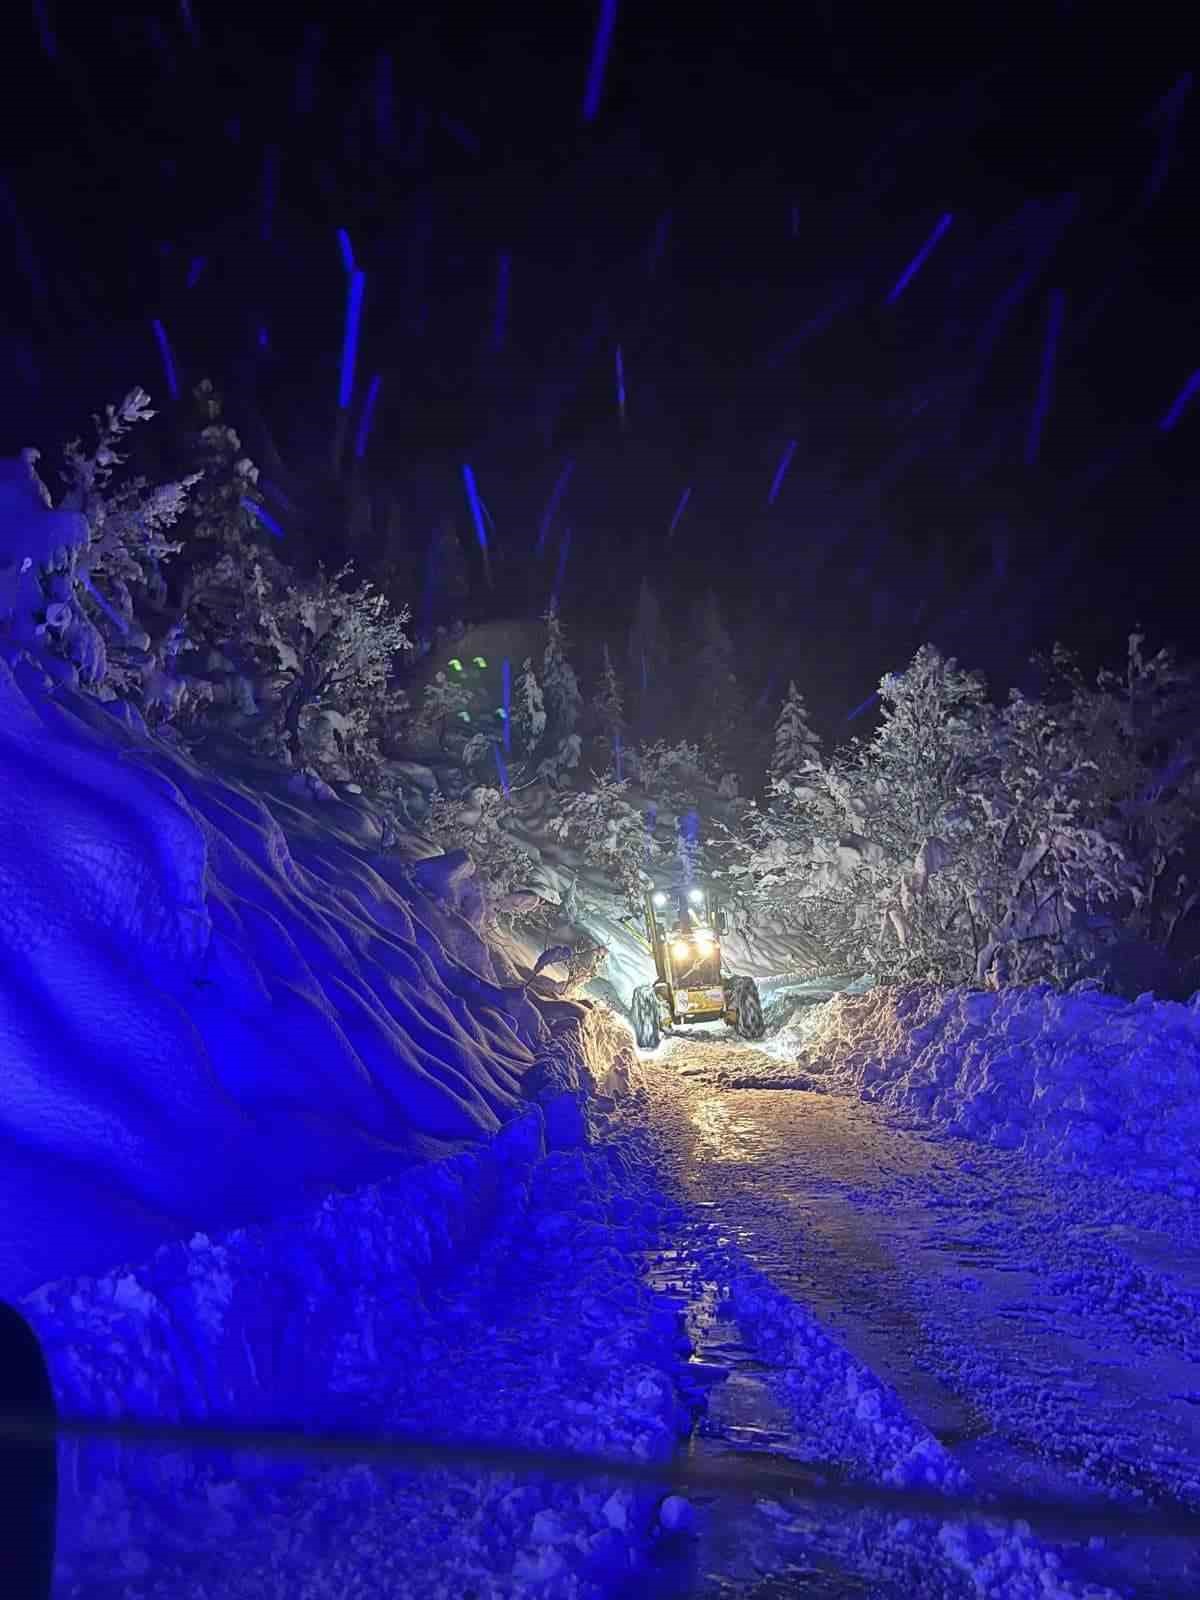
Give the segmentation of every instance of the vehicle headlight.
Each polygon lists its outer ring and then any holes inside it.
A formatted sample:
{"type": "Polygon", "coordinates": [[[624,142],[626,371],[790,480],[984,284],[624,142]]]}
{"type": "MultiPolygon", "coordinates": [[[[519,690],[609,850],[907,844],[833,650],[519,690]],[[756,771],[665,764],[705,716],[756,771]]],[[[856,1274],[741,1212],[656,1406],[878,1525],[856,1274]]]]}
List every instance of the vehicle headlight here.
{"type": "Polygon", "coordinates": [[[674,943],[672,947],[672,953],[675,959],[680,960],[686,959],[690,953],[690,946],[685,940],[679,940],[674,943]]]}
{"type": "Polygon", "coordinates": [[[696,939],[696,944],[699,951],[706,954],[711,952],[714,946],[714,942],[711,936],[707,934],[697,934],[696,939]]]}

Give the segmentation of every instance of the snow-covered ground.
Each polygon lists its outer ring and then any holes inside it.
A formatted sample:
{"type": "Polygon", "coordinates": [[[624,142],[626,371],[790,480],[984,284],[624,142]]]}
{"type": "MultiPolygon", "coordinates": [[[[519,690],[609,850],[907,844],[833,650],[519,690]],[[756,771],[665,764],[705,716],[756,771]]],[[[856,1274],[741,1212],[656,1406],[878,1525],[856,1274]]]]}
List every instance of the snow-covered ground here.
{"type": "MultiPolygon", "coordinates": [[[[215,774],[143,728],[136,714],[48,683],[28,657],[0,664],[0,1030],[4,1131],[0,1292],[20,1307],[42,1340],[61,1410],[73,1414],[267,1426],[387,1428],[652,1459],[671,1453],[681,1424],[671,1369],[679,1341],[637,1279],[636,1253],[654,1237],[657,1201],[617,1142],[596,1143],[607,1110],[637,1079],[629,1033],[600,1008],[564,1000],[488,943],[472,864],[409,837],[384,850],[378,823],[353,795],[319,802],[261,769],[215,774]]],[[[282,1471],[251,1456],[80,1443],[61,1446],[60,1593],[215,1593],[591,1594],[628,1572],[654,1527],[656,1496],[648,1490],[520,1482],[470,1473],[408,1476],[356,1468],[282,1471]]]]}
{"type": "MultiPolygon", "coordinates": [[[[758,1385],[787,1419],[783,1448],[867,1479],[958,1492],[1009,1486],[1200,1505],[1195,1429],[1200,1298],[1198,1016],[1191,1008],[1091,994],[893,992],[811,976],[815,953],[779,927],[730,946],[731,961],[761,977],[775,1031],[757,1050],[710,1029],[637,1062],[626,1030],[602,1006],[565,999],[531,973],[538,942],[489,931],[472,865],[408,835],[390,847],[361,800],[298,794],[264,768],[216,773],[142,727],[136,715],[47,683],[27,658],[0,665],[0,1032],[5,1140],[0,1196],[0,1293],[20,1306],[42,1339],[62,1409],[97,1416],[410,1432],[666,1461],[691,1426],[683,1317],[704,1353],[721,1319],[740,1330],[758,1385]],[[687,1292],[648,1287],[642,1257],[667,1247],[687,1292]]],[[[271,1463],[254,1455],[64,1444],[58,1592],[66,1596],[234,1595],[599,1596],[662,1593],[661,1489],[490,1472],[271,1463]]],[[[805,1518],[775,1507],[759,1564],[818,1554],[842,1581],[954,1596],[1081,1595],[1088,1581],[1147,1574],[1128,1551],[1114,1566],[1016,1530],[875,1516],[805,1518]]],[[[595,883],[586,911],[562,922],[611,946],[606,992],[622,1005],[649,967],[595,883]]],[[[541,839],[548,883],[579,867],[541,839]]],[[[717,1511],[699,1525],[701,1560],[719,1552],[717,1511]]]]}
{"type": "Polygon", "coordinates": [[[1046,1157],[1053,1165],[1109,1175],[1137,1189],[1192,1200],[1200,1193],[1200,998],[1186,1005],[1143,996],[1133,1003],[1097,991],[1063,994],[1041,985],[998,993],[929,990],[877,990],[801,1010],[766,1046],[770,1054],[821,1080],[951,1134],[1046,1157]]]}
{"type": "MultiPolygon", "coordinates": [[[[734,1426],[717,1431],[724,1449],[768,1448],[868,1481],[930,1486],[951,1495],[1007,1494],[1135,1516],[1154,1505],[1200,1513],[1200,1258],[1189,1201],[1123,1190],[1107,1176],[1062,1171],[1025,1152],[982,1148],[954,1135],[897,1125],[894,1114],[850,1094],[816,1092],[815,1079],[792,1072],[793,1088],[755,1087],[788,1081],[772,1056],[710,1028],[671,1039],[647,1063],[650,1124],[659,1143],[658,1168],[687,1221],[672,1234],[702,1355],[707,1301],[760,1365],[749,1375],[767,1394],[747,1407],[747,1378],[734,1361],[729,1376],[734,1426]]],[[[850,1579],[869,1583],[871,1593],[1010,1597],[1118,1593],[1182,1599],[1200,1583],[1198,1542],[1100,1531],[1072,1537],[997,1522],[823,1514],[776,1505],[724,1543],[753,1547],[761,1571],[806,1571],[831,1565],[848,1587],[814,1588],[820,1594],[856,1593],[850,1579]]]]}
{"type": "MultiPolygon", "coordinates": [[[[639,1281],[638,1258],[659,1233],[663,1205],[618,1137],[595,1149],[546,1152],[541,1111],[531,1107],[480,1151],[427,1165],[397,1180],[330,1197],[306,1215],[162,1248],[148,1262],[97,1278],[51,1284],[25,1301],[72,1411],[187,1416],[270,1426],[298,1420],[311,1427],[575,1451],[649,1462],[670,1457],[685,1423],[675,1387],[682,1333],[672,1312],[639,1281]]],[[[66,1449],[57,1595],[65,1597],[370,1596],[582,1597],[609,1594],[637,1568],[655,1531],[666,1490],[447,1465],[418,1471],[152,1448],[118,1453],[89,1443],[66,1449]]]]}

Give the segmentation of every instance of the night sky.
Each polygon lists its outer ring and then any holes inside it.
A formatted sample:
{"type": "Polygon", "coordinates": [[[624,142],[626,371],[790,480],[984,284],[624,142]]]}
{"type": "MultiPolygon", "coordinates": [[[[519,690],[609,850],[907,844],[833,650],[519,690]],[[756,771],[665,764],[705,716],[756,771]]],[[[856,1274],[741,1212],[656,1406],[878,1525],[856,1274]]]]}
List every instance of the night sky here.
{"type": "MultiPolygon", "coordinates": [[[[491,518],[497,594],[473,593],[473,610],[542,608],[569,527],[562,607],[583,632],[623,639],[640,577],[649,575],[684,636],[691,596],[711,584],[720,591],[753,692],[795,675],[829,732],[926,638],[1006,684],[1055,637],[1111,660],[1135,623],[1193,653],[1200,398],[1177,405],[1200,361],[1200,277],[1195,268],[1197,101],[1187,57],[1096,23],[1095,7],[907,8],[860,5],[618,6],[594,116],[585,108],[600,6],[445,7],[413,21],[394,5],[309,6],[297,20],[257,23],[256,8],[167,1],[132,14],[44,2],[11,20],[0,94],[5,454],[33,442],[47,455],[135,382],[169,401],[154,319],[168,336],[181,395],[208,374],[261,461],[264,429],[296,475],[331,456],[347,281],[336,230],[344,228],[366,283],[350,435],[375,375],[379,394],[356,482],[398,507],[416,572],[433,527],[447,514],[472,549],[459,469],[470,461],[491,518]],[[575,466],[540,561],[532,558],[547,497],[568,460],[575,466]]],[[[345,549],[334,517],[325,554],[345,549]]]]}

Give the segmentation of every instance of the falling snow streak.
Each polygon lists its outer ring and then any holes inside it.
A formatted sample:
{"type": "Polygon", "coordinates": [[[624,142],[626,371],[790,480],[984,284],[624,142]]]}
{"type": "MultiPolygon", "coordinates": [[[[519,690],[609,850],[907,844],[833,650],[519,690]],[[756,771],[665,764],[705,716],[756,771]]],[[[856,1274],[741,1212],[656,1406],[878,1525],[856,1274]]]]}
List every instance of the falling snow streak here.
{"type": "Polygon", "coordinates": [[[265,325],[259,325],[257,331],[257,342],[260,349],[269,350],[269,338],[268,331],[265,325]]]}
{"type": "Polygon", "coordinates": [[[344,267],[347,274],[352,276],[356,269],[352,245],[346,229],[338,229],[336,236],[344,267]]]}
{"type": "Polygon", "coordinates": [[[510,784],[507,769],[498,744],[493,743],[492,749],[502,790],[505,795],[510,794],[510,784]]]}
{"type": "MultiPolygon", "coordinates": [[[[439,117],[439,125],[469,154],[476,157],[480,154],[480,140],[460,122],[442,113],[439,117]]],[[[420,127],[419,131],[421,144],[423,145],[424,135],[429,123],[429,112],[422,110],[419,117],[420,127]]]]}
{"type": "Polygon", "coordinates": [[[34,0],[33,9],[34,19],[42,49],[52,60],[57,58],[57,41],[50,23],[44,0],[34,0]]]}
{"type": "Polygon", "coordinates": [[[573,472],[575,463],[573,459],[568,459],[560,473],[540,522],[536,553],[540,556],[544,548],[549,531],[573,472]]]}
{"type": "Polygon", "coordinates": [[[619,344],[616,348],[615,361],[618,408],[619,417],[623,427],[626,421],[626,391],[622,348],[619,344]]]}
{"type": "Polygon", "coordinates": [[[1061,333],[1066,298],[1061,290],[1051,290],[1049,297],[1047,326],[1039,384],[1025,449],[1025,465],[1033,465],[1036,461],[1050,404],[1057,344],[1061,333]]]}
{"type": "Polygon", "coordinates": [[[583,121],[590,123],[598,112],[607,61],[616,14],[616,0],[601,0],[601,10],[596,32],[586,85],[583,106],[583,121]]]}
{"type": "Polygon", "coordinates": [[[687,486],[682,494],[670,523],[667,536],[668,541],[671,539],[688,503],[692,490],[691,486],[687,486]]]}
{"type": "Polygon", "coordinates": [[[240,506],[275,537],[282,539],[284,535],[284,531],[280,525],[263,506],[247,498],[241,498],[239,502],[240,506]]]}
{"type": "Polygon", "coordinates": [[[623,782],[623,748],[621,736],[618,731],[613,737],[614,768],[617,782],[623,782]]]}
{"type": "Polygon", "coordinates": [[[502,701],[504,716],[503,741],[506,752],[511,749],[511,663],[509,658],[503,658],[501,670],[502,682],[502,701]]]}
{"type": "Polygon", "coordinates": [[[482,554],[486,579],[490,585],[491,580],[488,544],[474,472],[470,466],[464,463],[462,467],[462,476],[478,544],[482,554]]]}
{"type": "Polygon", "coordinates": [[[851,711],[844,720],[848,722],[854,720],[868,709],[879,697],[879,690],[877,689],[858,706],[851,711]]]}
{"type": "Polygon", "coordinates": [[[362,460],[365,454],[372,424],[375,407],[381,383],[381,375],[376,374],[371,379],[360,419],[355,445],[355,457],[362,460]]]}
{"type": "Polygon", "coordinates": [[[653,278],[665,249],[671,223],[672,213],[668,210],[662,214],[657,221],[649,255],[648,268],[649,276],[653,278]]]}
{"type": "Polygon", "coordinates": [[[282,488],[271,480],[260,477],[258,481],[258,485],[266,495],[279,504],[292,515],[297,515],[297,508],[294,502],[290,499],[282,488]]]}
{"type": "Polygon", "coordinates": [[[808,322],[796,333],[775,349],[767,358],[768,369],[774,369],[803,342],[829,328],[837,316],[855,302],[861,292],[861,285],[856,285],[853,289],[843,294],[829,306],[808,322]]]}
{"type": "Polygon", "coordinates": [[[1155,108],[1148,121],[1159,126],[1159,145],[1154,166],[1141,201],[1143,210],[1157,196],[1165,181],[1174,149],[1180,116],[1193,80],[1192,72],[1185,72],[1176,82],[1155,108]]]}
{"type": "Polygon", "coordinates": [[[511,253],[502,251],[498,257],[492,336],[492,350],[499,351],[504,347],[507,337],[511,276],[511,253]]]}
{"type": "Polygon", "coordinates": [[[280,150],[277,145],[268,146],[264,155],[264,165],[262,185],[262,214],[261,237],[264,242],[270,242],[272,235],[274,215],[278,196],[279,180],[280,150]]]}
{"type": "Polygon", "coordinates": [[[190,263],[186,284],[187,289],[194,288],[206,266],[206,257],[193,257],[190,263]]]}
{"type": "Polygon", "coordinates": [[[951,213],[947,213],[942,216],[929,238],[894,285],[887,298],[887,303],[892,304],[897,300],[920,269],[951,224],[953,217],[951,213]]]}
{"type": "Polygon", "coordinates": [[[159,346],[169,393],[172,399],[178,398],[178,386],[173,358],[165,329],[161,321],[155,317],[152,322],[152,327],[159,346]]]}
{"type": "Polygon", "coordinates": [[[193,43],[199,43],[198,34],[192,13],[190,0],[180,0],[180,12],[185,29],[193,43]]]}
{"type": "Polygon", "coordinates": [[[797,446],[797,441],[793,439],[788,442],[781,460],[773,478],[767,501],[768,506],[773,505],[779,493],[784,478],[797,446]]]}
{"type": "Polygon", "coordinates": [[[339,408],[343,413],[349,410],[354,384],[354,377],[365,280],[365,274],[359,270],[353,270],[348,288],[339,391],[339,408]]]}
{"type": "Polygon", "coordinates": [[[1200,388],[1200,369],[1192,373],[1167,412],[1159,423],[1159,429],[1164,432],[1170,432],[1179,420],[1194,395],[1200,388]]]}

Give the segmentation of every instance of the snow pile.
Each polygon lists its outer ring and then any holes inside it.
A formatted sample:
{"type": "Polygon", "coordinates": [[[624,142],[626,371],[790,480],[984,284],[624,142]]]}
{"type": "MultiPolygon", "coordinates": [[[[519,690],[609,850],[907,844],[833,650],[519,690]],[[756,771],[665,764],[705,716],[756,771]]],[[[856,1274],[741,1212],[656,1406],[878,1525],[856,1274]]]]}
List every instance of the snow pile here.
{"type": "Polygon", "coordinates": [[[953,1134],[1008,1149],[1023,1149],[1064,1166],[1114,1172],[1134,1185],[1192,1197],[1200,1184],[1200,1009],[1142,996],[1136,1003],[1096,991],[1063,994],[1045,985],[990,993],[932,988],[878,989],[855,997],[841,996],[801,1014],[768,1044],[771,1054],[794,1061],[828,1087],[846,1089],[953,1134]]]}
{"type": "MultiPolygon", "coordinates": [[[[28,655],[0,663],[0,1059],[3,1063],[4,1174],[0,1181],[0,1293],[18,1294],[52,1277],[143,1258],[167,1240],[265,1218],[306,1203],[320,1186],[366,1181],[492,1135],[523,1103],[523,1076],[554,1051],[555,1030],[582,1027],[584,1007],[562,1014],[531,1000],[517,973],[499,973],[485,937],[482,900],[469,859],[381,848],[378,828],[359,804],[307,801],[256,773],[255,786],[202,769],[168,740],[151,737],[132,708],[50,685],[28,655]]],[[[617,1047],[589,1034],[579,1044],[605,1078],[617,1047]]]]}
{"type": "MultiPolygon", "coordinates": [[[[722,1284],[722,1308],[731,1314],[748,1348],[767,1365],[771,1387],[784,1398],[794,1429],[788,1449],[801,1459],[836,1462],[850,1479],[946,1495],[949,1514],[955,1498],[978,1498],[978,1488],[947,1448],[911,1416],[898,1395],[824,1331],[810,1310],[787,1296],[737,1250],[702,1245],[693,1254],[705,1278],[722,1284]]],[[[758,1504],[776,1520],[778,1530],[819,1538],[827,1552],[869,1563],[906,1593],[956,1594],[960,1583],[981,1600],[1113,1600],[1115,1592],[1075,1578],[1064,1570],[1064,1555],[1034,1537],[1026,1524],[1009,1525],[980,1518],[897,1517],[868,1510],[831,1513],[768,1501],[758,1504]]]]}
{"type": "MultiPolygon", "coordinates": [[[[165,1246],[140,1266],[42,1287],[21,1307],[45,1342],[65,1410],[270,1426],[285,1424],[571,1450],[648,1461],[669,1459],[687,1419],[675,1389],[681,1339],[678,1313],[639,1282],[638,1256],[656,1241],[663,1208],[633,1147],[618,1137],[597,1151],[546,1152],[541,1113],[532,1107],[485,1146],[322,1203],[292,1218],[165,1246]]],[[[358,1464],[332,1466],[207,1450],[120,1448],[89,1443],[64,1446],[58,1580],[62,1596],[365,1596],[370,1594],[595,1597],[636,1567],[655,1532],[661,1491],[594,1480],[530,1479],[453,1463],[423,1472],[358,1464]]]]}

